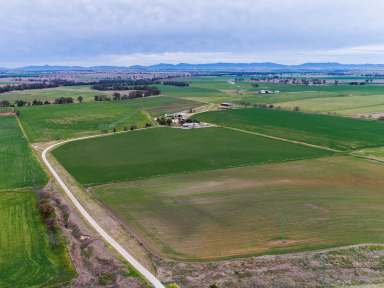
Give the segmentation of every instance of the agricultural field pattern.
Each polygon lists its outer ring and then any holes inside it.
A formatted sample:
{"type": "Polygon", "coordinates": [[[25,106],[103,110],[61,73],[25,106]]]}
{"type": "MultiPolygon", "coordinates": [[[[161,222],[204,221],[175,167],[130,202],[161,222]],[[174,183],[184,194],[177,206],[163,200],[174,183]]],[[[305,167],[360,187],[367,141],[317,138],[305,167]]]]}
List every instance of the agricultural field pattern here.
{"type": "MultiPolygon", "coordinates": [[[[270,79],[258,79],[245,75],[180,76],[169,85],[158,81],[150,85],[162,91],[159,95],[125,98],[119,96],[134,90],[97,90],[90,84],[74,85],[0,93],[0,99],[15,103],[20,99],[30,104],[2,108],[0,115],[0,287],[59,287],[75,281],[83,268],[74,267],[72,251],[60,229],[67,229],[67,223],[57,228],[58,245],[52,245],[52,234],[41,210],[41,192],[56,183],[54,193],[66,195],[69,205],[74,205],[100,236],[97,241],[107,240],[109,252],[125,264],[139,281],[153,279],[169,284],[185,282],[189,275],[155,276],[168,263],[175,265],[208,265],[262,256],[309,253],[354,245],[384,245],[384,219],[381,215],[384,208],[384,121],[379,117],[384,111],[384,86],[379,83],[367,83],[363,85],[350,85],[356,78],[325,76],[328,81],[321,85],[283,84],[270,79]],[[118,245],[140,259],[145,259],[142,270],[127,260],[118,245]],[[72,97],[75,102],[59,104],[52,102],[58,97],[72,97]],[[33,105],[27,101],[49,101],[45,104],[33,105]],[[131,250],[131,242],[140,247],[131,250]]],[[[96,283],[118,283],[111,274],[99,274],[96,283]]],[[[89,259],[91,252],[84,250],[84,259],[89,259]]]]}

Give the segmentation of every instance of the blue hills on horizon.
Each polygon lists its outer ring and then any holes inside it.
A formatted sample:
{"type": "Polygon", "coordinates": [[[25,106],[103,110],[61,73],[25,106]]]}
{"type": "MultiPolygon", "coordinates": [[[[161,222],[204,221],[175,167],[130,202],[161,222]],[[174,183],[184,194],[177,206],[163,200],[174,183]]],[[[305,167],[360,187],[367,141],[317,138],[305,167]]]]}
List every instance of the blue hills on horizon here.
{"type": "Polygon", "coordinates": [[[16,68],[6,68],[0,67],[0,72],[64,72],[68,71],[99,72],[128,71],[253,71],[272,71],[336,71],[359,70],[384,70],[384,64],[343,64],[335,62],[313,63],[305,63],[297,65],[287,65],[270,62],[248,63],[214,63],[198,64],[182,63],[176,64],[162,63],[146,66],[141,65],[125,66],[90,66],[92,67],[58,65],[28,66],[16,68]]]}

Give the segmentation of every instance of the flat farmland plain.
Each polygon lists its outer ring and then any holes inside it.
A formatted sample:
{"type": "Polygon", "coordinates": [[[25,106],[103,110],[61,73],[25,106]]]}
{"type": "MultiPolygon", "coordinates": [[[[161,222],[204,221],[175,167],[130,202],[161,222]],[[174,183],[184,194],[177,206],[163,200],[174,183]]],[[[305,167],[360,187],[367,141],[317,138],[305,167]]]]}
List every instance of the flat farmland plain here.
{"type": "Polygon", "coordinates": [[[35,193],[27,190],[21,191],[0,191],[0,287],[56,287],[55,285],[69,281],[75,274],[68,258],[67,252],[63,246],[52,248],[48,241],[48,236],[44,226],[41,222],[40,216],[36,208],[37,202],[35,193]]]}
{"type": "Polygon", "coordinates": [[[83,185],[103,184],[109,182],[151,177],[168,174],[192,172],[196,171],[266,163],[318,157],[332,154],[331,152],[270,139],[227,129],[219,128],[192,129],[188,130],[169,128],[155,128],[144,130],[68,143],[51,152],[67,170],[72,175],[83,185]]]}
{"type": "Polygon", "coordinates": [[[174,175],[150,179],[108,184],[92,187],[92,195],[116,214],[130,227],[143,237],[154,250],[170,258],[185,260],[210,260],[242,256],[285,253],[326,248],[361,243],[384,243],[384,220],[381,216],[384,205],[384,176],[382,166],[350,157],[339,156],[289,162],[174,175]]]}
{"type": "Polygon", "coordinates": [[[152,121],[147,114],[140,110],[132,108],[123,104],[106,102],[108,103],[90,103],[74,104],[50,105],[27,107],[20,109],[20,119],[28,137],[31,142],[38,142],[62,139],[79,136],[99,133],[103,130],[121,129],[126,126],[135,125],[139,127],[143,127],[147,123],[152,121]]]}
{"type": "Polygon", "coordinates": [[[320,115],[271,109],[258,109],[238,109],[203,113],[195,116],[198,120],[219,125],[232,127],[249,131],[257,132],[298,141],[344,150],[350,150],[368,147],[372,147],[384,145],[384,123],[379,121],[372,121],[355,119],[325,115],[320,115]]]}
{"type": "Polygon", "coordinates": [[[64,87],[51,88],[43,89],[37,89],[18,91],[14,91],[0,94],[0,100],[7,100],[12,103],[17,100],[21,100],[28,101],[32,102],[34,100],[47,101],[51,101],[57,98],[64,97],[73,97],[77,101],[77,96],[82,96],[85,102],[92,101],[95,95],[102,95],[106,93],[91,89],[90,86],[66,86],[64,87]]]}
{"type": "Polygon", "coordinates": [[[12,116],[2,116],[0,119],[0,190],[4,189],[25,187],[40,186],[44,185],[47,180],[47,178],[30,150],[27,142],[19,128],[16,118],[12,116]]]}
{"type": "MultiPolygon", "coordinates": [[[[361,113],[360,110],[367,114],[374,112],[384,112],[383,106],[384,92],[384,85],[376,84],[372,84],[353,86],[347,84],[331,85],[333,84],[321,85],[312,85],[308,86],[295,84],[282,84],[263,82],[251,83],[247,77],[243,78],[243,81],[233,82],[234,78],[226,77],[195,77],[190,79],[186,78],[185,81],[191,82],[190,87],[166,87],[160,86],[166,96],[167,94],[177,97],[185,97],[192,99],[210,103],[231,102],[238,104],[271,104],[289,109],[299,106],[302,111],[311,112],[331,112],[346,116],[359,117],[361,113]],[[276,94],[257,94],[261,90],[281,91],[276,94]],[[257,84],[257,87],[253,87],[252,84],[257,84]],[[194,90],[197,94],[193,93],[194,90]]],[[[346,81],[366,80],[364,79],[342,79],[346,81]]]]}
{"type": "Polygon", "coordinates": [[[350,115],[349,110],[355,110],[357,116],[359,109],[368,109],[369,112],[384,111],[380,106],[384,106],[384,94],[382,95],[374,95],[335,97],[322,97],[302,100],[277,103],[276,105],[280,106],[283,108],[293,109],[295,107],[300,107],[301,110],[309,112],[329,112],[336,113],[342,115],[350,115]]]}
{"type": "Polygon", "coordinates": [[[125,101],[121,101],[120,104],[125,105],[131,108],[139,109],[144,110],[149,113],[153,116],[159,116],[165,114],[169,114],[191,109],[204,105],[204,103],[199,102],[186,99],[182,98],[169,97],[165,96],[153,96],[151,97],[139,98],[125,101]]]}

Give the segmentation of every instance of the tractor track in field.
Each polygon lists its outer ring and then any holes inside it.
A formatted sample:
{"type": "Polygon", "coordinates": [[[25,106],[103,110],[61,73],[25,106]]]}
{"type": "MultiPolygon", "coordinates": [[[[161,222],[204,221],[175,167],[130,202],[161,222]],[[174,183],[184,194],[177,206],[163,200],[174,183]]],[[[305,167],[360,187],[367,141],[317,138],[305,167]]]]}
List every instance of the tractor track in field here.
{"type": "Polygon", "coordinates": [[[232,130],[240,132],[254,135],[274,140],[281,141],[289,143],[296,144],[319,149],[333,152],[338,153],[347,153],[344,151],[335,149],[324,146],[317,145],[304,142],[300,141],[292,140],[275,136],[270,135],[252,131],[226,126],[217,126],[223,128],[232,130]]]}

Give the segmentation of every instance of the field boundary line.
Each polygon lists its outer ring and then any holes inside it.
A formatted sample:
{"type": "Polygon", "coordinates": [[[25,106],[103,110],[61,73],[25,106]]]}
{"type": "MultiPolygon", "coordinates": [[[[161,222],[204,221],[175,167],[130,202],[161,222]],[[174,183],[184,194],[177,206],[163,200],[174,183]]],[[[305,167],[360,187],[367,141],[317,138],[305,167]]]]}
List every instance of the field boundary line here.
{"type": "MultiPolygon", "coordinates": [[[[41,154],[44,163],[48,169],[65,193],[69,198],[80,213],[105,241],[109,244],[135,269],[155,288],[165,288],[165,286],[147,269],[139,262],[127,251],[111,236],[107,233],[87,211],[81,204],[79,201],[70,190],[50,163],[46,155],[53,149],[59,146],[70,142],[113,135],[118,133],[104,133],[106,134],[101,134],[76,138],[62,141],[51,145],[43,150],[41,154]]],[[[119,133],[126,133],[129,131],[125,131],[119,133]]],[[[142,129],[136,129],[139,130],[144,130],[142,129]]]]}
{"type": "Polygon", "coordinates": [[[345,153],[345,151],[343,151],[327,147],[308,143],[300,141],[292,140],[275,136],[270,135],[252,131],[237,128],[226,126],[217,126],[219,127],[245,133],[263,137],[271,139],[290,143],[295,144],[301,145],[314,148],[320,149],[337,153],[345,153]]]}
{"type": "Polygon", "coordinates": [[[374,157],[370,156],[359,155],[354,152],[350,153],[351,156],[361,159],[363,159],[378,163],[379,164],[384,164],[384,160],[374,157]]]}
{"type": "Polygon", "coordinates": [[[15,118],[16,116],[16,120],[21,131],[26,140],[27,140],[27,141],[29,145],[29,139],[23,126],[18,116],[16,114],[15,118]]]}

